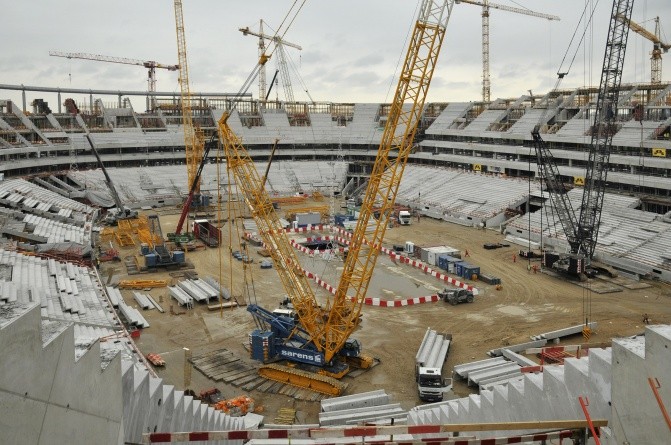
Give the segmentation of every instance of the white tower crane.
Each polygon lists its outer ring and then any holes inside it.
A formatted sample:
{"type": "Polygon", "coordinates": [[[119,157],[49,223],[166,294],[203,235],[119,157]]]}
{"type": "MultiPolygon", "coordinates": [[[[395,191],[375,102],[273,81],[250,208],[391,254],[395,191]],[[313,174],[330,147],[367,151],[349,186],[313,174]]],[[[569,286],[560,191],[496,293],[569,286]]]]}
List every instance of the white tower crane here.
{"type": "Polygon", "coordinates": [[[465,3],[480,6],[482,6],[482,51],[483,71],[482,90],[483,102],[490,103],[490,82],[489,59],[489,8],[499,9],[502,10],[550,20],[561,20],[558,16],[541,13],[526,9],[512,7],[489,2],[488,0],[479,1],[471,0],[455,0],[455,3],[465,3]]]}
{"type": "MultiPolygon", "coordinates": [[[[262,57],[265,52],[265,40],[274,41],[278,52],[278,66],[285,94],[285,98],[286,102],[294,102],[294,98],[285,51],[285,46],[291,47],[302,51],[302,46],[287,41],[278,36],[273,36],[263,33],[263,19],[260,22],[260,32],[254,32],[247,27],[238,29],[245,35],[251,35],[259,38],[259,56],[262,57]]],[[[266,87],[265,64],[260,68],[259,77],[259,100],[263,101],[266,97],[266,87]]]]}
{"type": "MultiPolygon", "coordinates": [[[[162,69],[166,69],[170,71],[175,71],[179,70],[179,65],[173,65],[163,64],[153,61],[145,61],[127,58],[107,56],[94,54],[80,53],[67,53],[56,51],[50,51],[49,56],[64,57],[70,59],[81,59],[107,62],[124,64],[142,66],[148,69],[148,92],[152,93],[156,91],[156,78],[155,71],[157,68],[162,69]]],[[[150,100],[153,108],[155,98],[152,96],[150,100]]]]}

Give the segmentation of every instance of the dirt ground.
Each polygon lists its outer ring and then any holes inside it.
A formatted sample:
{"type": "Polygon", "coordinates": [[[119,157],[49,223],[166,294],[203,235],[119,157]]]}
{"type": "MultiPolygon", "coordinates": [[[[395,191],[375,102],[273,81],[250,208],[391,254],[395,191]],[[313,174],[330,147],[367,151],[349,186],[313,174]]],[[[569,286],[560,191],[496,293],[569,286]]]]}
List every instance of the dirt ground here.
{"type": "MultiPolygon", "coordinates": [[[[448,378],[453,367],[458,364],[487,358],[486,351],[496,348],[530,341],[530,336],[583,323],[586,318],[599,324],[589,341],[580,336],[562,340],[562,344],[606,344],[614,337],[623,337],[643,333],[642,313],[648,313],[653,324],[671,324],[671,285],[657,282],[638,283],[618,278],[620,292],[596,293],[563,279],[530,270],[528,260],[518,257],[513,262],[513,255],[521,247],[513,245],[495,250],[484,250],[483,243],[505,242],[499,231],[471,228],[422,217],[410,225],[388,229],[384,240],[388,247],[410,241],[419,246],[446,245],[469,251],[469,262],[480,266],[484,273],[500,277],[503,285],[501,291],[480,282],[471,282],[481,291],[474,303],[455,306],[440,302],[395,308],[363,306],[363,323],[353,336],[362,342],[365,353],[381,359],[379,365],[355,378],[345,377],[348,395],[382,388],[406,410],[418,404],[414,379],[414,356],[427,327],[452,334],[453,340],[444,375],[448,378]]],[[[152,326],[143,331],[136,344],[143,353],[160,352],[168,365],[156,370],[159,377],[181,389],[188,387],[197,392],[216,385],[227,398],[242,395],[238,388],[211,381],[197,370],[185,365],[185,347],[196,356],[215,349],[226,348],[237,353],[245,360],[252,363],[243,345],[255,326],[251,316],[243,307],[210,312],[203,304],[182,315],[170,315],[170,305],[175,303],[164,288],[149,292],[166,309],[164,314],[154,310],[142,312],[152,326]]],[[[209,275],[216,277],[236,295],[243,295],[242,262],[234,261],[231,270],[229,246],[229,224],[224,224],[224,248],[187,252],[187,258],[201,277],[209,275]]],[[[319,403],[296,400],[286,396],[253,391],[248,394],[255,400],[258,412],[265,416],[265,423],[272,423],[280,408],[297,409],[297,423],[318,423],[319,403]]],[[[274,269],[261,270],[257,263],[263,258],[253,249],[253,283],[248,280],[247,289],[253,289],[257,304],[273,310],[284,294],[274,269]]],[[[125,278],[138,279],[167,278],[174,282],[179,279],[166,273],[126,276],[123,263],[103,263],[100,274],[106,281],[112,268],[111,285],[125,278]]],[[[164,234],[174,230],[178,215],[174,210],[158,210],[164,234]]],[[[455,380],[454,393],[447,398],[466,396],[474,390],[455,380]]],[[[130,291],[121,291],[127,303],[136,306],[130,291]]],[[[323,298],[327,292],[315,285],[315,293],[323,298]]],[[[134,252],[132,248],[122,249],[123,256],[134,252]]]]}

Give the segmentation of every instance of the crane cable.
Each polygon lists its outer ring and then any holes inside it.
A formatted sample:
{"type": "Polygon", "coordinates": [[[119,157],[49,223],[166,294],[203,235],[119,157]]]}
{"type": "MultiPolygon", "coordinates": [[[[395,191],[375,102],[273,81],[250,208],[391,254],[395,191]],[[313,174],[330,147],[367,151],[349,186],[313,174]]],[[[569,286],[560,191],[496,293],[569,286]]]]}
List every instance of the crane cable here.
{"type": "MultiPolygon", "coordinates": [[[[570,41],[559,66],[556,83],[551,91],[556,92],[562,81],[569,73],[574,63],[579,50],[582,46],[588,29],[590,29],[589,25],[593,23],[594,14],[600,0],[593,3],[593,6],[589,12],[589,18],[586,18],[588,10],[591,0],[586,0],[580,19],[577,23],[570,41]],[[569,52],[578,33],[578,29],[583,22],[583,18],[585,21],[583,31],[577,44],[567,68],[566,71],[561,71],[567,59],[569,52]]],[[[591,287],[587,286],[583,287],[582,304],[582,310],[584,322],[583,335],[588,341],[590,332],[589,324],[591,317],[591,287]]],[[[549,110],[549,104],[550,98],[548,95],[546,106],[539,119],[537,125],[538,128],[545,123],[545,118],[549,110]]],[[[540,238],[540,242],[542,246],[543,228],[541,217],[540,238]]],[[[551,212],[553,219],[553,225],[556,230],[556,216],[555,212],[551,212]]],[[[531,235],[531,218],[529,214],[529,238],[531,235]]],[[[528,178],[531,182],[531,171],[528,178]]],[[[531,147],[529,155],[531,159],[531,147]]]]}

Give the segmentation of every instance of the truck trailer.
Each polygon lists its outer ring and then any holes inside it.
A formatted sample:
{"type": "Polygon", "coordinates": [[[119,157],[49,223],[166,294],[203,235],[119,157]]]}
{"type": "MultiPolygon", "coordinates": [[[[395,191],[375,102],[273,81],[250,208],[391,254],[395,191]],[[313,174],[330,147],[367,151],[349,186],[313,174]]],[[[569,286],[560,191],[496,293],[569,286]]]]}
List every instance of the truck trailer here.
{"type": "Polygon", "coordinates": [[[452,378],[444,379],[442,375],[443,371],[443,367],[446,361],[452,339],[452,334],[440,333],[427,327],[425,335],[416,355],[415,366],[415,373],[420,401],[428,402],[438,402],[443,400],[443,394],[452,390],[452,378]]]}

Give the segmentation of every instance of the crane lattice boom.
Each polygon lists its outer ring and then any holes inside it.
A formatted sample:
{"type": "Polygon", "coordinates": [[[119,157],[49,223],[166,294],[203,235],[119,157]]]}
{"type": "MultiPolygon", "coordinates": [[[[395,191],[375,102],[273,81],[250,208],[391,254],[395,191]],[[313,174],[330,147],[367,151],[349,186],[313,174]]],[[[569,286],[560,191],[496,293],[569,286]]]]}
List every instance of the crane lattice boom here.
{"type": "Polygon", "coordinates": [[[454,2],[450,1],[424,1],[415,25],[378,151],[352,239],[341,277],[329,315],[326,335],[320,340],[328,358],[333,356],[344,344],[356,325],[390,217],[392,213],[401,178],[410,153],[438,56],[454,2]],[[374,225],[372,234],[367,235],[368,224],[373,216],[374,206],[379,210],[379,217],[374,225]],[[347,297],[351,288],[352,298],[347,297]]]}
{"type": "Polygon", "coordinates": [[[610,154],[618,111],[619,94],[627,44],[629,27],[617,17],[622,17],[629,20],[632,13],[634,0],[617,0],[613,2],[608,38],[606,45],[605,52],[591,138],[590,149],[585,180],[585,188],[583,196],[578,228],[576,245],[572,247],[574,251],[581,246],[589,261],[593,256],[597,241],[602,210],[610,154]]]}
{"type": "MultiPolygon", "coordinates": [[[[177,45],[179,65],[179,82],[181,93],[181,100],[183,127],[185,144],[186,161],[188,177],[188,184],[193,184],[198,168],[203,157],[204,147],[204,138],[202,130],[194,126],[192,111],[192,98],[189,87],[187,55],[184,22],[182,4],[182,0],[174,0],[174,5],[176,25],[177,45]]],[[[200,189],[200,182],[198,178],[198,182],[195,187],[195,193],[198,193],[200,189]]],[[[180,219],[176,233],[180,232],[183,221],[180,219]]]]}
{"type": "MultiPolygon", "coordinates": [[[[543,121],[532,130],[532,136],[536,150],[538,166],[541,176],[545,181],[554,208],[558,215],[570,247],[570,253],[586,258],[588,265],[592,260],[597,242],[613,135],[616,131],[617,108],[628,35],[627,19],[632,16],[633,0],[614,0],[601,74],[601,78],[592,128],[589,155],[584,182],[584,188],[579,217],[575,214],[561,179],[556,162],[540,135],[540,127],[543,121]]],[[[566,73],[560,73],[559,79],[563,78],[566,73]]]]}

